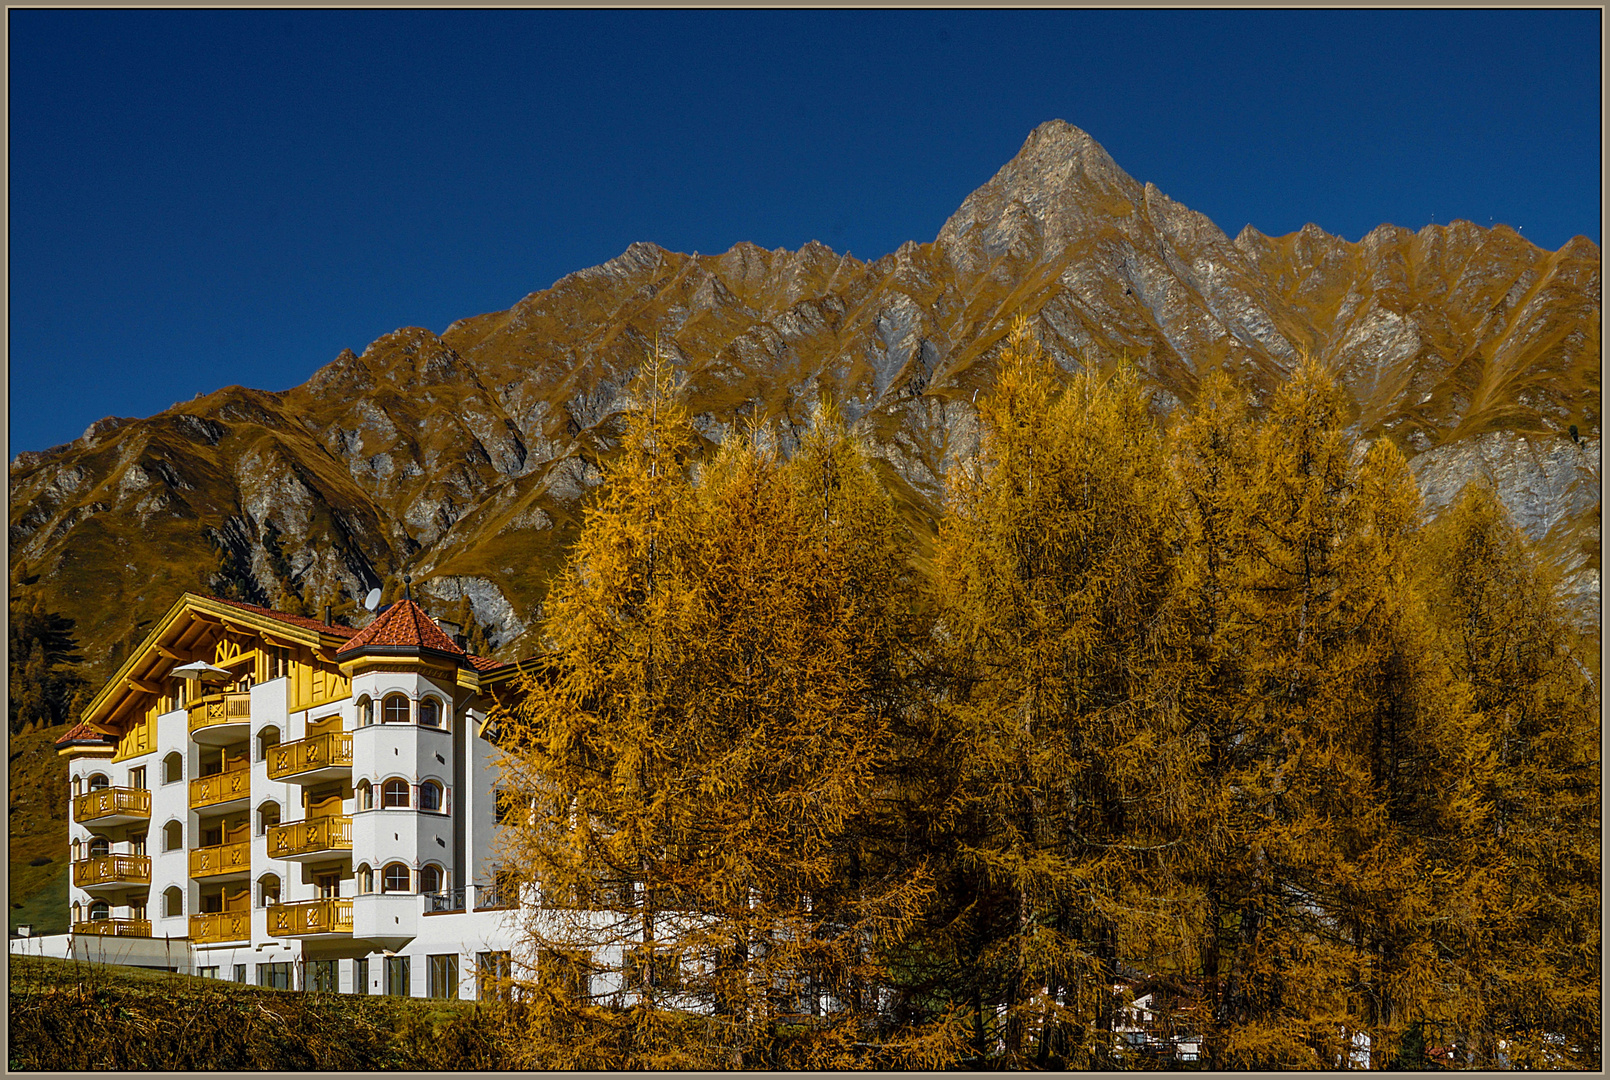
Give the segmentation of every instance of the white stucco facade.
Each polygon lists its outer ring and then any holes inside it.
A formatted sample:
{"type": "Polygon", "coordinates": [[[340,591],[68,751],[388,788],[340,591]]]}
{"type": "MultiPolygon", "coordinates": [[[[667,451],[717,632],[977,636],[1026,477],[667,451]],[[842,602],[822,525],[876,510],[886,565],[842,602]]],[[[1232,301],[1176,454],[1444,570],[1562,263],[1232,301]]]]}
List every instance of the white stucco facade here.
{"type": "Polygon", "coordinates": [[[484,961],[507,973],[509,954],[519,955],[519,914],[496,884],[495,749],[486,729],[495,683],[513,670],[469,656],[419,609],[385,613],[362,633],[224,601],[186,595],[57,747],[69,759],[72,934],[12,940],[11,951],[155,967],[267,985],[368,993],[478,997],[477,970],[484,961]],[[212,670],[181,680],[186,663],[212,670]]]}

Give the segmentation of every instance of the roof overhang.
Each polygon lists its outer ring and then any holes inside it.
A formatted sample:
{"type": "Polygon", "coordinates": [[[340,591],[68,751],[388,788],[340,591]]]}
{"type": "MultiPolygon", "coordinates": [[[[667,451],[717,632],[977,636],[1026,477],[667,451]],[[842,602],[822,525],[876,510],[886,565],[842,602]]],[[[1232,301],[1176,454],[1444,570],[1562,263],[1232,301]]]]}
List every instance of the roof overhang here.
{"type": "Polygon", "coordinates": [[[254,635],[271,645],[307,647],[326,659],[347,640],[344,636],[325,634],[311,628],[294,625],[208,597],[186,592],[180,596],[81,713],[81,720],[100,725],[115,725],[128,705],[142,695],[159,695],[163,688],[157,681],[171,676],[175,664],[185,659],[171,648],[198,622],[236,633],[254,635]]]}

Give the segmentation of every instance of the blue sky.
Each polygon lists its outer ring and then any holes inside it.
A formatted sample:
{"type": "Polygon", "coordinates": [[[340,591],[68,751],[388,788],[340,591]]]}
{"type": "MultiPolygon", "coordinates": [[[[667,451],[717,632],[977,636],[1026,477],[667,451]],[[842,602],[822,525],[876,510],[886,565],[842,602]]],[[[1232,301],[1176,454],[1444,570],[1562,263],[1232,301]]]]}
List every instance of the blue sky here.
{"type": "Polygon", "coordinates": [[[402,325],[442,330],[454,319],[498,309],[644,239],[678,251],[720,252],[741,240],[794,249],[812,238],[867,259],[934,236],[963,199],[1012,157],[1034,125],[1058,117],[1089,131],[1129,174],[1208,216],[1233,236],[1245,223],[1278,235],[1312,222],[1354,241],[1382,221],[1412,228],[1458,218],[1509,223],[1550,250],[1579,233],[1600,242],[1600,11],[553,11],[10,10],[9,454],[69,441],[102,415],[144,416],[229,383],[286,390],[335,357],[402,325]]]}

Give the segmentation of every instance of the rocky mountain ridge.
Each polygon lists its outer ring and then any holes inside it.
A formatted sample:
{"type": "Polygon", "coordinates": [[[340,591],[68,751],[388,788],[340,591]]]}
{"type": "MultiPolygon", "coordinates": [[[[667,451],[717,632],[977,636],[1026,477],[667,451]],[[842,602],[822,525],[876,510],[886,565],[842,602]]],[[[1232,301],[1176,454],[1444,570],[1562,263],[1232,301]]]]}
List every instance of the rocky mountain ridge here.
{"type": "Polygon", "coordinates": [[[935,238],[866,263],[813,242],[794,252],[740,244],[719,255],[680,254],[639,242],[608,263],[573,273],[506,310],[459,320],[439,334],[406,327],[337,357],[300,386],[278,394],[231,386],[145,419],[105,418],[66,446],[20,455],[10,464],[12,564],[23,562],[44,605],[76,617],[87,655],[104,669],[117,646],[182,592],[223,580],[269,604],[291,595],[362,618],[354,599],[405,569],[445,615],[465,597],[500,656],[529,651],[548,579],[561,562],[635,370],[656,347],[679,369],[702,436],[716,444],[739,422],[768,421],[786,446],[809,425],[817,400],[830,394],[875,446],[888,486],[924,545],[940,506],[945,471],[977,450],[973,396],[991,382],[994,353],[1013,315],[1025,312],[1064,368],[1132,360],[1152,386],[1160,414],[1191,400],[1201,375],[1225,367],[1259,404],[1305,351],[1322,357],[1348,389],[1361,435],[1393,438],[1406,452],[1433,510],[1478,473],[1492,476],[1505,502],[1563,576],[1562,588],[1584,626],[1598,632],[1600,255],[1582,236],[1548,253],[1505,226],[1379,227],[1354,244],[1310,226],[1286,237],[1266,237],[1249,226],[1232,240],[1210,220],[1127,176],[1085,132],[1057,120],[1037,127],[1014,159],[965,200],[935,238]]]}

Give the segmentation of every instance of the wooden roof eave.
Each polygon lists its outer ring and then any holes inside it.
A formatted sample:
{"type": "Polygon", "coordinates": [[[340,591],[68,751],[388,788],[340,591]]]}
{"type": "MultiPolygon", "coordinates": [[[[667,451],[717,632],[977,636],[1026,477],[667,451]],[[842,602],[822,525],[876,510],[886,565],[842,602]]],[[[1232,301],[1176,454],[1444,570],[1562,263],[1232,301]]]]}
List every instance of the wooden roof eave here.
{"type": "MultiPolygon", "coordinates": [[[[119,721],[139,696],[160,694],[163,688],[148,681],[154,670],[145,670],[153,659],[165,664],[182,659],[166,641],[171,630],[189,614],[189,624],[203,623],[235,632],[266,638],[279,646],[299,645],[310,649],[328,662],[345,638],[285,623],[186,591],[179,597],[81,714],[81,720],[108,726],[119,721]]],[[[188,634],[188,625],[175,641],[180,643],[188,634]]]]}

